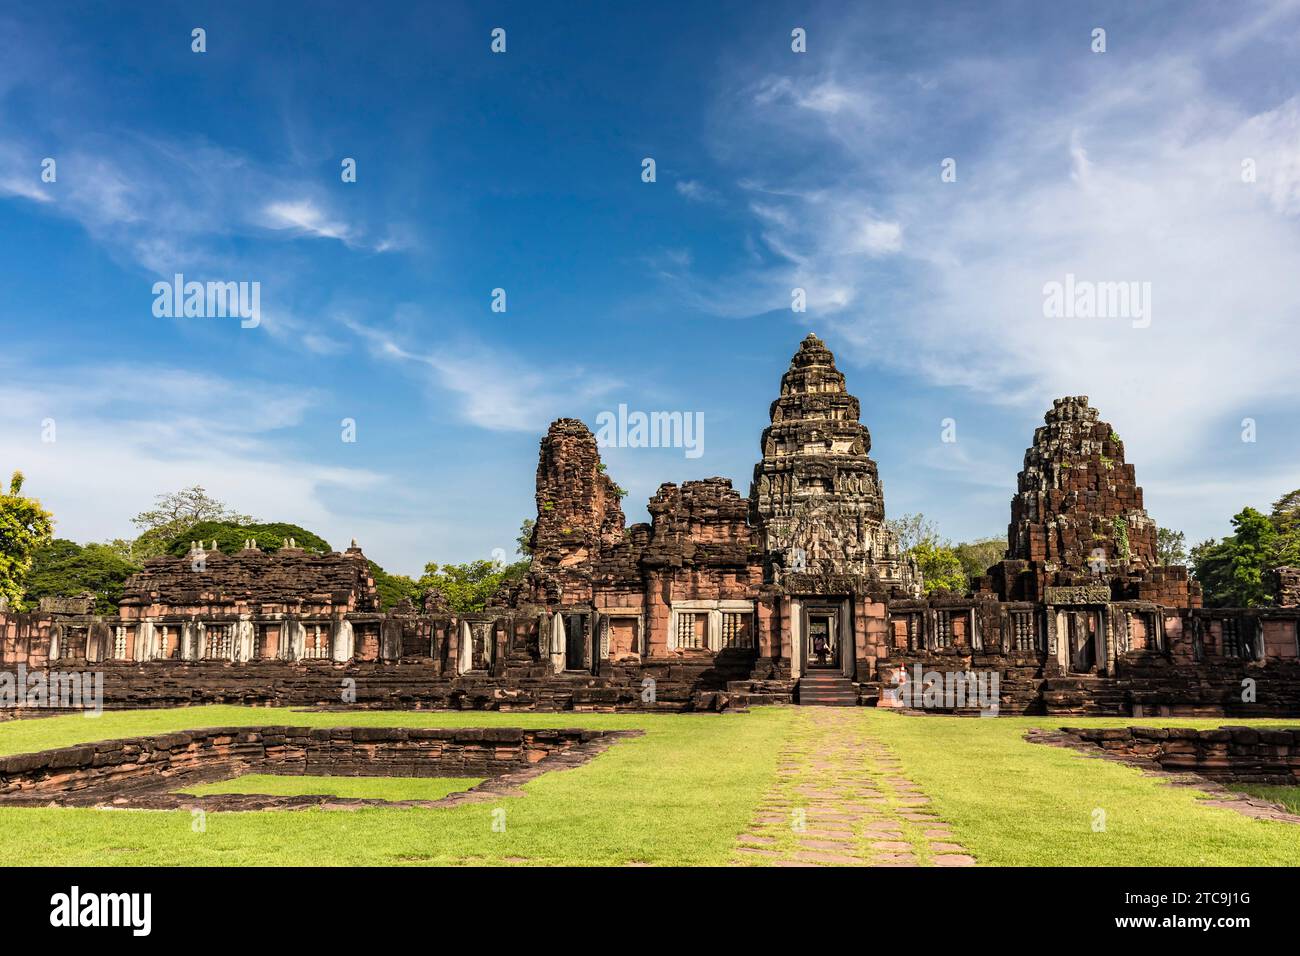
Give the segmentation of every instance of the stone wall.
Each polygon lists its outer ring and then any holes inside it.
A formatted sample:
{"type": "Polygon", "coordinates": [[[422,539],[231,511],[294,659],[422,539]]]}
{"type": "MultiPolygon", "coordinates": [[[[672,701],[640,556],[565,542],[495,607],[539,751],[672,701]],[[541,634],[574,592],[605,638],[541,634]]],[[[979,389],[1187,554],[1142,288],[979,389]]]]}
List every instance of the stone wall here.
{"type": "MultiPolygon", "coordinates": [[[[628,710],[672,713],[744,708],[747,699],[729,688],[730,683],[749,679],[753,660],[731,661],[724,653],[719,660],[662,661],[641,665],[603,664],[600,675],[547,673],[547,667],[507,668],[500,677],[487,673],[449,674],[428,661],[377,662],[261,661],[244,663],[156,661],[142,663],[112,661],[89,664],[84,661],[59,661],[56,666],[65,670],[92,670],[103,675],[104,708],[108,710],[224,704],[277,706],[316,706],[334,709],[433,709],[555,712],[628,710]],[[646,678],[654,681],[653,698],[647,699],[646,678]]],[[[11,673],[16,663],[4,662],[0,668],[11,673]]],[[[16,714],[40,712],[25,707],[16,714]]]]}
{"type": "Polygon", "coordinates": [[[1142,727],[1114,728],[1085,728],[1063,727],[1062,732],[1114,755],[1152,760],[1168,772],[1190,772],[1216,780],[1246,783],[1300,785],[1300,729],[1263,729],[1225,726],[1214,730],[1142,727]]]}
{"type": "Polygon", "coordinates": [[[181,557],[165,556],[146,560],[143,570],[126,580],[119,613],[127,621],[170,613],[208,613],[220,610],[240,614],[264,614],[273,610],[283,613],[337,613],[378,611],[379,601],[366,557],[355,544],[345,552],[318,554],[290,546],[266,553],[254,545],[231,554],[201,548],[181,557]]]}
{"type": "Polygon", "coordinates": [[[147,737],[111,740],[41,752],[0,757],[0,803],[43,803],[52,799],[67,805],[92,805],[124,801],[141,794],[167,792],[186,786],[257,772],[309,775],[424,777],[494,777],[536,763],[580,745],[620,733],[578,729],[345,727],[327,728],[274,726],[200,729],[147,737]]]}
{"type": "Polygon", "coordinates": [[[1288,567],[1280,567],[1273,572],[1276,585],[1276,601],[1279,607],[1300,607],[1300,568],[1288,567]]]}

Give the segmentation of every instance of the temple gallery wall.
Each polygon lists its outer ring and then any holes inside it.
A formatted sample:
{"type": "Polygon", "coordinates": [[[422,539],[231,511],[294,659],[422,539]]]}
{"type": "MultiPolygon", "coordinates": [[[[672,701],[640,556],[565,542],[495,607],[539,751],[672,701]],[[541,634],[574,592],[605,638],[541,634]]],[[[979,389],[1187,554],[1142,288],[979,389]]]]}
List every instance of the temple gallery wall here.
{"type": "Polygon", "coordinates": [[[997,673],[998,712],[1130,715],[1295,715],[1300,707],[1300,570],[1278,569],[1278,606],[1266,609],[1206,609],[1185,568],[1157,564],[1155,531],[1123,443],[1083,396],[1057,399],[1032,437],[1011,503],[1006,554],[967,595],[923,593],[921,576],[885,522],[884,494],[859,406],[823,342],[810,334],[794,354],[773,401],[746,499],[723,477],[661,486],[648,504],[651,522],[628,525],[590,429],[575,419],[556,420],[540,443],[531,568],[523,580],[497,594],[483,613],[453,614],[435,591],[383,614],[361,549],[322,555],[289,548],[153,558],[129,582],[117,616],[96,617],[83,597],[47,600],[36,614],[0,612],[0,667],[102,671],[108,708],[216,702],[404,707],[705,710],[790,702],[892,705],[899,677],[923,671],[997,673]]]}

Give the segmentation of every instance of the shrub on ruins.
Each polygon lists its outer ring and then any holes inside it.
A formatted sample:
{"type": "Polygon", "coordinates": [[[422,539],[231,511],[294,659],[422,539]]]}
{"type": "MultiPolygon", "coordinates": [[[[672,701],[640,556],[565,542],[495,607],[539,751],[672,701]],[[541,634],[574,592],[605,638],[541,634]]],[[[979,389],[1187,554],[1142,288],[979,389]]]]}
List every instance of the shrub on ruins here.
{"type": "Polygon", "coordinates": [[[1274,597],[1270,576],[1273,568],[1300,565],[1300,523],[1294,509],[1300,498],[1300,492],[1293,492],[1276,502],[1271,514],[1266,515],[1251,507],[1246,507],[1232,519],[1234,534],[1218,542],[1206,541],[1193,548],[1191,557],[1194,576],[1202,585],[1205,603],[1213,607],[1256,607],[1269,605],[1274,597]]]}
{"type": "Polygon", "coordinates": [[[20,471],[14,471],[7,493],[0,493],[0,603],[7,602],[16,608],[22,600],[24,589],[37,549],[52,538],[54,517],[40,505],[39,501],[21,494],[24,478],[20,471]]]}
{"type": "Polygon", "coordinates": [[[25,606],[27,610],[36,610],[42,597],[73,596],[89,592],[95,596],[95,612],[102,614],[114,614],[121,599],[125,580],[142,568],[122,556],[112,545],[91,543],[83,546],[66,539],[53,539],[36,549],[25,592],[25,606]]]}
{"type": "Polygon", "coordinates": [[[167,553],[175,540],[194,540],[200,537],[195,531],[197,525],[207,522],[234,525],[247,525],[255,523],[251,516],[235,512],[224,503],[208,495],[202,486],[196,485],[179,491],[156,496],[154,507],[135,516],[131,521],[141,532],[131,546],[131,559],[138,560],[167,553]]]}
{"type": "Polygon", "coordinates": [[[175,556],[181,556],[189,552],[192,542],[199,541],[208,549],[215,540],[221,553],[232,554],[242,549],[251,538],[261,550],[269,552],[279,550],[290,539],[296,547],[309,552],[328,553],[332,549],[325,539],[297,525],[286,523],[236,523],[217,521],[203,521],[189,527],[183,532],[166,543],[165,552],[175,556]]]}
{"type": "Polygon", "coordinates": [[[429,562],[417,584],[420,592],[434,587],[446,597],[451,609],[456,612],[471,612],[484,610],[489,599],[502,585],[520,580],[530,567],[530,561],[524,560],[507,565],[495,560],[476,560],[465,564],[440,565],[429,562]]]}

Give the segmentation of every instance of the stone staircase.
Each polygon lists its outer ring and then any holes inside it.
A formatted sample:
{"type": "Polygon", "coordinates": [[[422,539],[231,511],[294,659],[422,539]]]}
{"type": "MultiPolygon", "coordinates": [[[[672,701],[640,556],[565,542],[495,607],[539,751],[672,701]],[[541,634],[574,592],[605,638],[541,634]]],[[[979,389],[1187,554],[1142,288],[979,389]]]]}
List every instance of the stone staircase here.
{"type": "Polygon", "coordinates": [[[1048,678],[1043,681],[1041,693],[1046,713],[1050,715],[1095,716],[1124,716],[1130,713],[1129,695],[1127,689],[1114,680],[1104,680],[1092,675],[1068,675],[1048,678]]]}
{"type": "Polygon", "coordinates": [[[818,671],[814,670],[801,677],[798,684],[798,703],[802,705],[843,706],[856,706],[858,702],[858,691],[852,681],[833,671],[818,671]]]}

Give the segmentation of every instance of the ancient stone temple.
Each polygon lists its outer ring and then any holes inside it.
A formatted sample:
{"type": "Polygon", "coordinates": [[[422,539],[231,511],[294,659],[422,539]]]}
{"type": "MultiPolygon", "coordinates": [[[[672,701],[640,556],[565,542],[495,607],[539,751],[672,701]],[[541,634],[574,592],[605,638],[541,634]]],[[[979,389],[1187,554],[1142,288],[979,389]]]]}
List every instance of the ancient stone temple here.
{"type": "Polygon", "coordinates": [[[746,498],[724,476],[662,485],[648,503],[649,522],[627,525],[618,488],[587,425],[573,418],[554,421],[539,445],[531,570],[476,612],[454,612],[438,593],[382,611],[361,549],[320,556],[293,547],[222,554],[197,542],[189,555],[154,559],[129,582],[118,614],[100,617],[83,597],[47,602],[33,615],[0,611],[0,666],[102,670],[107,708],[231,701],[302,705],[530,709],[714,710],[776,703],[857,704],[982,713],[1277,715],[1300,713],[1300,570],[1278,568],[1272,607],[1206,610],[1185,568],[1158,565],[1155,527],[1120,438],[1083,396],[1057,399],[1027,449],[1011,501],[1006,555],[966,593],[925,592],[923,579],[890,530],[868,429],[829,348],[809,334],[783,374],[746,498]],[[929,692],[975,676],[986,691],[976,703],[929,692]]]}

